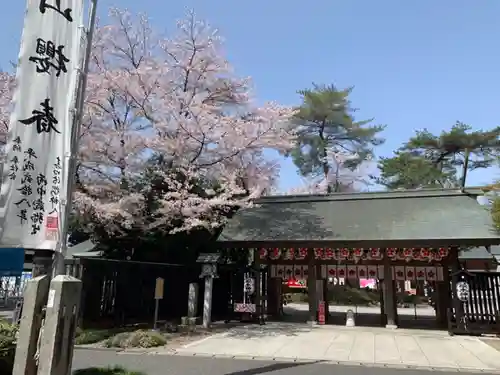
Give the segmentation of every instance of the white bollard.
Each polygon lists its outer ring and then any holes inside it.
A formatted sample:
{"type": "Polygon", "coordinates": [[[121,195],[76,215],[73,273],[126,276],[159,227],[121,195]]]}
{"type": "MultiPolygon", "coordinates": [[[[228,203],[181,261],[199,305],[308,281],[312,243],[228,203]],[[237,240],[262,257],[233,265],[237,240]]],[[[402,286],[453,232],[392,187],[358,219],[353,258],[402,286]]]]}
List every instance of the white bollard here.
{"type": "Polygon", "coordinates": [[[353,310],[349,309],[346,314],[346,327],[355,327],[355,316],[353,310]]]}

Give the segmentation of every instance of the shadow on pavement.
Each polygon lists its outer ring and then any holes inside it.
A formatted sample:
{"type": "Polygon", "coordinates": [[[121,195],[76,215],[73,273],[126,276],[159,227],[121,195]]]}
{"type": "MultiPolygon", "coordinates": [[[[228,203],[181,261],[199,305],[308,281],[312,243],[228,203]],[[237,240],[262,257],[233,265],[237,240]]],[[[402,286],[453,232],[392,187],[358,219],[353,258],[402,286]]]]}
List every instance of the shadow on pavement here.
{"type": "Polygon", "coordinates": [[[226,375],[254,375],[263,374],[285,369],[292,368],[304,365],[307,365],[321,363],[321,361],[315,361],[313,362],[304,362],[282,363],[275,363],[273,364],[251,369],[238,371],[225,374],[226,375]]]}
{"type": "Polygon", "coordinates": [[[302,324],[295,324],[276,322],[268,322],[264,325],[248,325],[244,327],[232,328],[224,335],[227,337],[245,339],[281,336],[296,336],[302,333],[308,332],[312,329],[310,325],[302,324]]]}
{"type": "MultiPolygon", "coordinates": [[[[414,309],[408,309],[409,314],[399,314],[399,328],[427,330],[442,330],[444,327],[439,327],[434,316],[420,315],[418,313],[418,308],[416,316],[411,313],[414,309]]],[[[355,307],[352,305],[352,309],[355,313],[355,325],[361,327],[380,327],[385,326],[385,322],[383,322],[380,313],[357,312],[355,307]]],[[[287,307],[283,316],[280,317],[279,320],[272,320],[272,322],[305,323],[309,317],[309,312],[291,307],[287,307]]],[[[345,326],[346,320],[346,313],[338,311],[330,311],[327,324],[332,325],[345,326]]]]}

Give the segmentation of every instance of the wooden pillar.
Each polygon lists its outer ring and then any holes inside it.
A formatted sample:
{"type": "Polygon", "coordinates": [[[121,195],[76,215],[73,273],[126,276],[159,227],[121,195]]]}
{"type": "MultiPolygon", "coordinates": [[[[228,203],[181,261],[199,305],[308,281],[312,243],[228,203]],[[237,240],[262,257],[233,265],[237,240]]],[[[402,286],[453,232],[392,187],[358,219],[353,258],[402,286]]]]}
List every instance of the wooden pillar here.
{"type": "Polygon", "coordinates": [[[456,297],[456,285],[458,281],[458,273],[461,269],[459,260],[458,256],[459,251],[456,247],[451,250],[450,259],[451,281],[451,291],[450,295],[452,296],[452,303],[450,307],[452,306],[454,310],[454,314],[456,321],[457,326],[460,327],[462,319],[464,315],[464,310],[462,302],[456,297]]]}
{"type": "Polygon", "coordinates": [[[316,271],[316,263],[314,257],[314,252],[311,247],[308,251],[308,279],[307,281],[308,293],[309,315],[308,322],[313,323],[317,322],[318,298],[316,291],[317,280],[316,271]]]}
{"type": "Polygon", "coordinates": [[[383,284],[384,296],[386,319],[386,328],[397,328],[397,307],[396,303],[395,282],[392,276],[391,260],[387,256],[387,254],[384,254],[383,263],[384,261],[384,280],[383,284]]]}
{"type": "Polygon", "coordinates": [[[439,328],[446,328],[447,324],[447,309],[451,306],[450,289],[449,266],[446,264],[441,267],[443,267],[443,281],[436,282],[436,286],[435,295],[432,297],[435,298],[436,310],[436,322],[439,328]]]}
{"type": "Polygon", "coordinates": [[[264,324],[264,318],[263,313],[264,315],[262,300],[262,290],[261,285],[262,287],[261,278],[262,276],[260,264],[260,258],[258,250],[254,248],[254,261],[255,283],[255,297],[256,311],[257,317],[259,324],[264,324]]]}
{"type": "Polygon", "coordinates": [[[379,300],[380,306],[380,311],[381,323],[380,321],[381,326],[386,326],[387,322],[385,311],[384,289],[384,280],[379,278],[378,283],[379,300]]]}
{"type": "MultiPolygon", "coordinates": [[[[327,304],[325,296],[325,286],[321,271],[321,267],[320,263],[315,265],[316,283],[317,307],[318,315],[319,313],[319,301],[323,301],[325,305],[325,321],[326,323],[327,315],[327,304]]],[[[318,316],[317,314],[318,318],[319,320],[319,314],[318,316]]]]}
{"type": "Polygon", "coordinates": [[[280,314],[280,297],[279,292],[280,294],[279,284],[281,281],[281,279],[275,278],[269,278],[267,297],[267,314],[272,317],[277,318],[280,314]]]}
{"type": "Polygon", "coordinates": [[[329,295],[328,290],[329,283],[328,282],[328,278],[322,280],[323,286],[323,298],[325,305],[325,322],[328,323],[329,321],[329,303],[328,299],[329,295]]]}

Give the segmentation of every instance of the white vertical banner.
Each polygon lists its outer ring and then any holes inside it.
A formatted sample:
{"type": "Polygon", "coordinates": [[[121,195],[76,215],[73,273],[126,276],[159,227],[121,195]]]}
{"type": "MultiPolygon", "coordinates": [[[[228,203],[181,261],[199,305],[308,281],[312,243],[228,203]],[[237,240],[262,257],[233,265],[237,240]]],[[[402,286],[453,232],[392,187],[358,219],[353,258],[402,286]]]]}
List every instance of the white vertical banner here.
{"type": "Polygon", "coordinates": [[[56,250],[61,236],[63,208],[61,204],[67,197],[68,170],[78,74],[81,63],[82,42],[83,0],[28,0],[17,70],[16,81],[17,85],[14,97],[14,109],[10,119],[8,140],[6,148],[6,160],[3,171],[0,201],[0,246],[17,246],[26,248],[56,250]]]}

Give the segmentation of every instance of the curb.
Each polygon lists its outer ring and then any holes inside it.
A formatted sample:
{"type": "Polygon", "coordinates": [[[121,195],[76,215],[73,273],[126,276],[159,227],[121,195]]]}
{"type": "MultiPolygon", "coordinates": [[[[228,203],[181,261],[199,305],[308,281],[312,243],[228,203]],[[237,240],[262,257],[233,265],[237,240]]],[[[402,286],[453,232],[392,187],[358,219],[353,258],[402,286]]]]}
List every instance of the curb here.
{"type": "Polygon", "coordinates": [[[115,348],[99,347],[95,347],[84,345],[74,345],[74,349],[77,350],[90,350],[95,351],[112,352],[116,352],[116,353],[125,351],[127,349],[115,348]]]}

